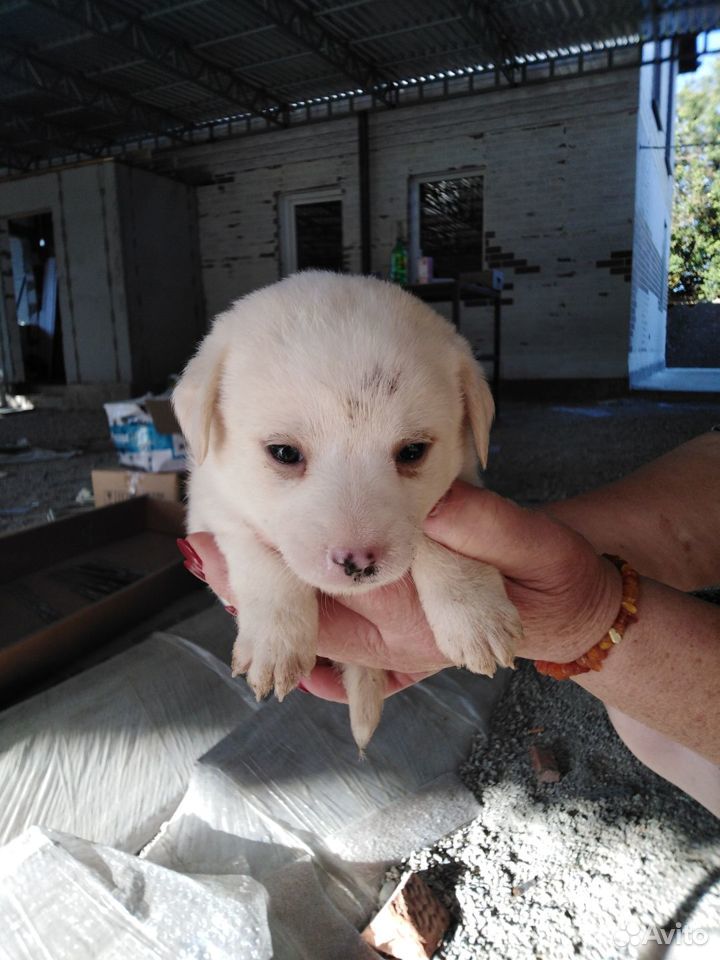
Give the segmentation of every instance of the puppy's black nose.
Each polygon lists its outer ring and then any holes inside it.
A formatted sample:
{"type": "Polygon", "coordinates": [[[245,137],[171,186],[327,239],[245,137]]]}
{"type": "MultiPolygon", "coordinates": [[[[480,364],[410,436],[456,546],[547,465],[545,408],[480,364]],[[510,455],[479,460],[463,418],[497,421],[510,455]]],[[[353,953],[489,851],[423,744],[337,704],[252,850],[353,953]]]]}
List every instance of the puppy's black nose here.
{"type": "Polygon", "coordinates": [[[346,576],[353,578],[356,582],[362,579],[374,576],[377,572],[377,562],[373,551],[364,549],[358,550],[336,549],[330,551],[330,556],[333,564],[342,567],[346,576]]]}

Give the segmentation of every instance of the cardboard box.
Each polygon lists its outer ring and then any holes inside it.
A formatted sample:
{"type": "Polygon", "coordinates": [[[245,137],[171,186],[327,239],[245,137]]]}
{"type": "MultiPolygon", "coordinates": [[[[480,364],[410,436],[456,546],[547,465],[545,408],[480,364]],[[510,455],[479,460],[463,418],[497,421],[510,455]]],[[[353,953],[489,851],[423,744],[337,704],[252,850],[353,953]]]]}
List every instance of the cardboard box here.
{"type": "Polygon", "coordinates": [[[117,468],[115,469],[94,469],[91,474],[93,494],[96,508],[123,501],[133,497],[147,495],[161,500],[172,501],[181,501],[184,476],[178,473],[150,473],[117,468]]]}
{"type": "Polygon", "coordinates": [[[0,537],[0,605],[3,629],[0,638],[0,709],[11,699],[17,699],[19,688],[48,677],[59,667],[88,648],[97,648],[195,588],[198,581],[188,575],[174,540],[184,532],[184,505],[140,497],[0,537]]]}
{"type": "Polygon", "coordinates": [[[122,465],[153,472],[176,472],[185,470],[185,442],[173,413],[169,396],[156,397],[147,396],[120,402],[105,403],[104,407],[110,428],[111,438],[118,452],[118,459],[122,465]]]}

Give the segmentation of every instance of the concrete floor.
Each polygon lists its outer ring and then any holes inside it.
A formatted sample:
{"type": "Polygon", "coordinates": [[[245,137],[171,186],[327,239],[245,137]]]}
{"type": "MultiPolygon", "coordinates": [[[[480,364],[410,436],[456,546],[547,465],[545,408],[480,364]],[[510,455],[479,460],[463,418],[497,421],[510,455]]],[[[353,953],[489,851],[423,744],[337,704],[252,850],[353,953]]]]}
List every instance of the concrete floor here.
{"type": "MultiPolygon", "coordinates": [[[[563,498],[613,480],[720,422],[720,397],[659,400],[637,395],[587,404],[539,403],[504,401],[492,434],[487,486],[528,505],[563,498]]],[[[76,509],[75,498],[83,487],[89,488],[91,469],[117,465],[103,411],[42,409],[0,416],[0,454],[26,437],[32,447],[62,451],[79,450],[73,458],[27,462],[0,462],[0,533],[47,521],[49,510],[56,518],[76,509]]]]}
{"type": "Polygon", "coordinates": [[[501,414],[493,429],[489,467],[485,484],[503,495],[531,504],[565,498],[614,480],[720,422],[720,397],[661,401],[636,395],[588,404],[503,402],[501,414]]]}

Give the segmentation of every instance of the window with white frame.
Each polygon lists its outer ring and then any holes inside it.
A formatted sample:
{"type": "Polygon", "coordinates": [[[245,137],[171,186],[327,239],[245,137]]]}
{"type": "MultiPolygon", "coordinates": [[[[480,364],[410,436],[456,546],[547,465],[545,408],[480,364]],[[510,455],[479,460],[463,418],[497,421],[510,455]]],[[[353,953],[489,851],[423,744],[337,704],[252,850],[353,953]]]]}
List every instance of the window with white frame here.
{"type": "Polygon", "coordinates": [[[483,268],[484,177],[481,173],[469,171],[461,173],[452,172],[412,177],[410,183],[410,232],[409,240],[411,280],[416,281],[418,258],[433,257],[433,273],[436,278],[457,277],[458,273],[479,271],[483,268]]]}
{"type": "Polygon", "coordinates": [[[330,270],[340,272],[344,269],[343,254],[342,191],[335,188],[311,190],[281,195],[279,205],[281,271],[284,277],[298,270],[313,268],[330,270]]]}

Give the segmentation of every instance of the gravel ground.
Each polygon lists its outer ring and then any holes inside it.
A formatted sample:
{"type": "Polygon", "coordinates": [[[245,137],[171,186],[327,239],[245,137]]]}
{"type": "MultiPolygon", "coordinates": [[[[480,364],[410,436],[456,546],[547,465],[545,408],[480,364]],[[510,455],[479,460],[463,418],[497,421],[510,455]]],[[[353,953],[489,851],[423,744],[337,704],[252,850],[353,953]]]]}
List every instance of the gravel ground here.
{"type": "MultiPolygon", "coordinates": [[[[485,481],[490,488],[528,504],[563,498],[615,479],[720,421],[720,398],[661,402],[638,395],[587,406],[504,401],[492,434],[490,465],[485,481]]],[[[89,487],[92,468],[117,466],[104,411],[42,409],[0,416],[0,451],[26,438],[32,446],[63,451],[80,450],[80,456],[33,463],[0,463],[0,533],[46,521],[50,509],[57,516],[75,509],[75,498],[82,487],[89,487]]]]}
{"type": "Polygon", "coordinates": [[[437,956],[443,960],[509,960],[563,960],[578,957],[595,960],[648,956],[643,939],[655,947],[657,931],[671,932],[680,922],[685,939],[720,923],[720,822],[689,798],[641,765],[619,742],[600,703],[574,684],[559,684],[540,676],[526,663],[517,670],[495,714],[489,739],[479,738],[461,774],[483,806],[473,823],[416,854],[391,874],[394,880],[405,867],[421,871],[451,910],[457,922],[437,956]],[[528,750],[535,743],[552,748],[563,776],[558,784],[538,784],[532,771],[528,750]]]}
{"type": "Polygon", "coordinates": [[[614,480],[720,422],[720,398],[660,401],[637,395],[586,405],[503,403],[491,436],[491,450],[485,484],[499,493],[530,504],[565,498],[614,480]]]}
{"type": "Polygon", "coordinates": [[[102,408],[93,411],[79,410],[39,409],[0,416],[0,455],[24,439],[33,447],[64,452],[77,450],[80,454],[69,459],[58,459],[33,462],[0,462],[0,534],[47,521],[49,510],[56,518],[76,509],[75,498],[82,488],[91,488],[91,470],[95,467],[117,467],[117,459],[110,441],[108,424],[104,412],[102,408]]]}

